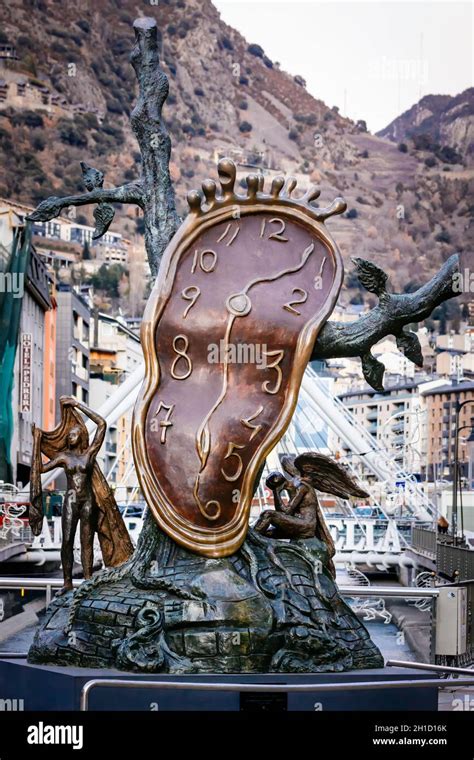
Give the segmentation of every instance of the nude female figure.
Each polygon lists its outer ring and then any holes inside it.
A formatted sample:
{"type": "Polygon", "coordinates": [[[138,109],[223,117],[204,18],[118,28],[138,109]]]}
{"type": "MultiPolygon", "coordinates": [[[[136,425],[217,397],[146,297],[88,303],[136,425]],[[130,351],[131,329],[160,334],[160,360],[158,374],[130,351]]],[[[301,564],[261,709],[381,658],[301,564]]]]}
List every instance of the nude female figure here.
{"type": "Polygon", "coordinates": [[[67,490],[62,507],[62,541],[61,556],[64,580],[64,585],[57,595],[62,595],[73,588],[72,579],[74,541],[78,523],[80,524],[81,561],[85,580],[92,576],[93,564],[93,544],[96,527],[96,513],[92,482],[92,477],[95,460],[104,440],[106,429],[105,420],[73,397],[61,397],[62,407],[71,406],[82,412],[98,426],[93,441],[89,444],[88,434],[78,426],[71,427],[66,438],[67,446],[58,455],[41,467],[44,473],[59,467],[64,469],[67,481],[67,490]]]}

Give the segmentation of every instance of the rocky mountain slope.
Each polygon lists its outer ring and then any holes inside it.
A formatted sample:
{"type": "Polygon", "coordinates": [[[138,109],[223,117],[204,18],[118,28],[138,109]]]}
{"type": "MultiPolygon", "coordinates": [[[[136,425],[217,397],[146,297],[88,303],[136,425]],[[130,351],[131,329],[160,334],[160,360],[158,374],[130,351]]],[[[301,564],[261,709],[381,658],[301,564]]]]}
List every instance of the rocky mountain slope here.
{"type": "MultiPolygon", "coordinates": [[[[426,156],[417,149],[399,147],[383,137],[367,134],[364,123],[355,124],[307,92],[302,77],[282,71],[253,39],[248,41],[224,23],[210,0],[160,0],[159,4],[137,4],[135,0],[81,0],[80,6],[60,0],[11,0],[0,8],[0,45],[15,45],[18,59],[1,63],[0,79],[8,84],[7,98],[0,102],[0,159],[4,168],[0,178],[0,194],[35,204],[46,196],[81,191],[80,158],[106,172],[106,181],[115,184],[134,177],[139,171],[139,154],[127,120],[137,88],[128,55],[133,42],[132,20],[139,14],[156,16],[162,35],[163,68],[170,80],[170,94],[164,111],[173,141],[172,174],[182,211],[186,191],[215,173],[216,157],[228,154],[238,162],[239,177],[259,169],[269,176],[282,172],[294,174],[302,190],[312,183],[320,183],[322,205],[343,194],[348,203],[348,212],[327,224],[348,261],[350,254],[375,259],[390,272],[392,284],[400,289],[409,289],[425,279],[453,252],[468,250],[469,193],[473,186],[466,153],[426,162],[426,156]],[[26,95],[14,95],[21,84],[26,95]]],[[[141,218],[123,208],[114,223],[128,237],[141,230],[141,218]]],[[[348,267],[346,300],[357,302],[363,297],[348,267]]],[[[458,135],[457,118],[452,112],[450,134],[458,135]]],[[[86,210],[79,220],[90,219],[86,210]]],[[[459,119],[466,119],[462,107],[459,119]]]]}
{"type": "Polygon", "coordinates": [[[474,163],[474,88],[470,88],[454,97],[447,95],[427,95],[377,134],[398,143],[410,141],[414,141],[414,145],[438,146],[438,151],[447,147],[453,149],[469,164],[474,163]]]}

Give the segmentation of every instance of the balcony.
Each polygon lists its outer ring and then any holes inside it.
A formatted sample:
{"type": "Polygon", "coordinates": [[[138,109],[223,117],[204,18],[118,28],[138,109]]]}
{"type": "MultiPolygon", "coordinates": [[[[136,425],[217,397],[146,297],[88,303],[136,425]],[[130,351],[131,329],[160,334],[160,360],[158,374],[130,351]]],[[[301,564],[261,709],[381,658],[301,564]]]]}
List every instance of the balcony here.
{"type": "Polygon", "coordinates": [[[72,372],[80,379],[86,382],[89,380],[89,374],[88,370],[80,365],[74,364],[72,364],[72,372]]]}

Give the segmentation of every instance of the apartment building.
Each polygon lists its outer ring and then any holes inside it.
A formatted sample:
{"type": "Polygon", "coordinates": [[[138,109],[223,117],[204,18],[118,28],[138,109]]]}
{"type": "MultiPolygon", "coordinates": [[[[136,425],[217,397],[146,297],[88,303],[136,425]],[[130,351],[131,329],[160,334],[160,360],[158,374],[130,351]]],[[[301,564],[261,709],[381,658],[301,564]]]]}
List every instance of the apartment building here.
{"type": "MultiPolygon", "coordinates": [[[[109,231],[99,239],[93,240],[94,227],[77,223],[74,217],[68,218],[61,216],[47,222],[33,222],[33,239],[40,254],[44,256],[50,265],[58,265],[64,267],[69,267],[78,261],[83,248],[86,243],[90,246],[92,259],[83,263],[87,270],[94,271],[102,264],[119,263],[126,267],[129,260],[129,252],[132,245],[131,241],[123,237],[121,233],[109,231]]],[[[0,217],[10,213],[15,213],[22,222],[34,210],[33,207],[0,197],[0,217]]]]}
{"type": "MultiPolygon", "coordinates": [[[[386,383],[386,390],[382,392],[376,391],[366,384],[362,387],[342,393],[339,398],[353,415],[356,421],[367,430],[377,443],[391,454],[395,462],[402,468],[416,474],[421,472],[423,458],[421,430],[422,411],[418,394],[418,381],[403,382],[399,379],[391,384],[389,379],[386,383]]],[[[337,449],[341,456],[350,456],[350,451],[342,441],[337,441],[337,449]]],[[[354,466],[360,469],[360,462],[354,457],[354,466]]]]}
{"type": "Polygon", "coordinates": [[[41,427],[50,421],[49,395],[48,404],[45,408],[45,376],[54,383],[55,370],[54,349],[55,336],[53,306],[49,291],[51,283],[46,267],[35,251],[31,248],[29,265],[23,298],[14,369],[14,380],[12,396],[13,432],[11,447],[11,458],[13,482],[24,484],[29,481],[33,443],[32,428],[33,423],[41,427]]]}
{"type": "MultiPolygon", "coordinates": [[[[90,405],[98,410],[114,392],[119,385],[144,361],[139,337],[127,325],[123,318],[116,318],[95,311],[91,335],[92,344],[90,352],[90,405]]],[[[136,473],[130,470],[131,427],[133,410],[129,409],[108,427],[104,446],[99,454],[99,462],[111,483],[121,483],[126,479],[127,486],[131,488],[138,485],[136,473]]],[[[125,500],[125,489],[117,494],[117,500],[125,500]]]]}
{"type": "Polygon", "coordinates": [[[57,304],[57,348],[56,352],[57,368],[56,393],[56,418],[59,422],[59,399],[61,395],[73,396],[85,404],[89,404],[89,362],[90,352],[89,348],[91,316],[89,306],[83,297],[69,286],[59,285],[55,296],[57,304]]]}
{"type": "Polygon", "coordinates": [[[454,468],[456,435],[458,435],[459,445],[458,457],[463,473],[467,473],[470,462],[473,458],[473,444],[468,440],[471,432],[471,424],[474,424],[474,382],[470,381],[453,382],[453,381],[422,392],[426,405],[427,415],[426,474],[430,480],[436,480],[445,479],[452,480],[454,468]],[[456,415],[457,405],[472,398],[473,404],[466,404],[459,412],[458,430],[456,426],[456,415]]]}

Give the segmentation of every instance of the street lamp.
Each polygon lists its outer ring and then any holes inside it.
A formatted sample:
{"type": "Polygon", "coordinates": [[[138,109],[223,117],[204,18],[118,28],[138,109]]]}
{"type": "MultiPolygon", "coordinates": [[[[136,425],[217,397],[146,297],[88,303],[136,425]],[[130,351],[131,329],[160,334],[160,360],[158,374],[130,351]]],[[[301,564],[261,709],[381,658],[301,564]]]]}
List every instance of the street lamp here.
{"type": "MultiPolygon", "coordinates": [[[[459,422],[460,412],[463,407],[470,404],[474,404],[474,399],[469,399],[460,403],[456,403],[455,432],[455,445],[454,462],[453,485],[453,500],[452,509],[453,531],[453,537],[455,545],[457,544],[457,504],[459,473],[459,433],[465,429],[470,429],[471,433],[468,440],[474,440],[474,432],[472,424],[459,427],[459,422]]],[[[461,509],[461,524],[462,538],[464,538],[463,521],[463,512],[461,509]]]]}

